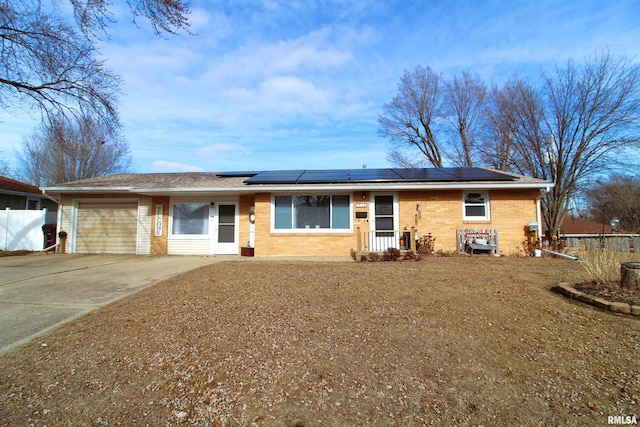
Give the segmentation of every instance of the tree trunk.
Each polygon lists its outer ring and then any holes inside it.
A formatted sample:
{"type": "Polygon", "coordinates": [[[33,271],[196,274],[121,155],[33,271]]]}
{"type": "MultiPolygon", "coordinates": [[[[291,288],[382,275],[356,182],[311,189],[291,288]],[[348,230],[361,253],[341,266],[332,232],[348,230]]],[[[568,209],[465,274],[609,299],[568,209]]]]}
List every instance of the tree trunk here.
{"type": "Polygon", "coordinates": [[[624,288],[635,289],[640,289],[640,262],[626,262],[621,264],[621,273],[620,286],[624,288]]]}

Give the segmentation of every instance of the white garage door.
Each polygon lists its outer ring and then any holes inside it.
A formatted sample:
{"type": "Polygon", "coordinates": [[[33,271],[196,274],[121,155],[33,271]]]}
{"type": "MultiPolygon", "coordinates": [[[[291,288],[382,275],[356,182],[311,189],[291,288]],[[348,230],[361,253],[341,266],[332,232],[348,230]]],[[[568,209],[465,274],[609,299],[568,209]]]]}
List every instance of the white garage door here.
{"type": "Polygon", "coordinates": [[[93,253],[136,254],[137,229],[137,215],[138,207],[137,202],[111,202],[107,203],[103,202],[98,203],[80,202],[78,206],[76,244],[76,253],[93,253]]]}

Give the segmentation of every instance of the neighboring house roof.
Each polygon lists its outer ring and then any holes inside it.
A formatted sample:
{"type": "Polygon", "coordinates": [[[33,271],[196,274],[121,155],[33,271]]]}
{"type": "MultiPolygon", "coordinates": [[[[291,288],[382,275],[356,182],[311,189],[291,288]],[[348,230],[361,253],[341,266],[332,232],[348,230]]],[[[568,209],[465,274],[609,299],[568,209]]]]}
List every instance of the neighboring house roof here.
{"type": "MultiPolygon", "coordinates": [[[[603,232],[603,224],[600,222],[579,218],[568,217],[566,217],[561,226],[559,231],[561,236],[568,237],[593,236],[594,235],[601,236],[603,232]]],[[[606,235],[615,233],[607,222],[604,225],[604,232],[606,235]]],[[[631,234],[622,230],[614,234],[616,235],[627,235],[631,234]]]]}
{"type": "Polygon", "coordinates": [[[6,177],[0,175],[0,193],[9,194],[28,196],[36,195],[42,197],[42,191],[38,187],[6,177]]]}
{"type": "Polygon", "coordinates": [[[180,194],[201,194],[215,192],[238,192],[253,193],[257,191],[284,191],[293,189],[318,190],[324,189],[339,190],[380,190],[420,188],[447,189],[470,189],[527,188],[541,189],[553,186],[551,182],[487,168],[437,168],[395,169],[384,169],[297,170],[281,171],[222,172],[151,173],[135,174],[119,174],[54,185],[42,189],[50,194],[107,192],[112,193],[157,194],[163,193],[180,194]]]}

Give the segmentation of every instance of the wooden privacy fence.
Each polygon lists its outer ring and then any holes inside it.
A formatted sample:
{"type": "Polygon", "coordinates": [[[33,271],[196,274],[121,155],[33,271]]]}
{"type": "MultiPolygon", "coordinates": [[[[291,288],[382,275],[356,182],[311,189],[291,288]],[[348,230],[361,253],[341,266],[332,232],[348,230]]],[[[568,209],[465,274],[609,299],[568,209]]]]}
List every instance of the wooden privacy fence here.
{"type": "MultiPolygon", "coordinates": [[[[605,236],[604,241],[604,249],[613,252],[627,252],[632,251],[636,253],[640,253],[640,237],[618,236],[605,236]]],[[[571,237],[566,239],[567,246],[572,247],[580,247],[583,243],[585,251],[597,251],[602,249],[602,236],[598,237],[582,238],[571,237]]]]}

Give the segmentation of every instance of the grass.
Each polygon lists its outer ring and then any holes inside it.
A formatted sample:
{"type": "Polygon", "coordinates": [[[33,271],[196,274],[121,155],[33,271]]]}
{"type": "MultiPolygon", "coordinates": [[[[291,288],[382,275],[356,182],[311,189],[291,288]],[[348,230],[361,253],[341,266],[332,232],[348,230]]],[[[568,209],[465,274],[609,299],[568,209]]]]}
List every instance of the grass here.
{"type": "Polygon", "coordinates": [[[74,321],[0,357],[0,421],[5,426],[147,425],[260,426],[382,426],[443,425],[526,426],[555,425],[571,426],[606,425],[608,416],[639,415],[640,377],[640,321],[567,300],[551,290],[558,282],[586,280],[586,273],[578,262],[544,258],[428,258],[419,262],[372,263],[277,261],[223,262],[199,269],[154,286],[74,321]]]}

